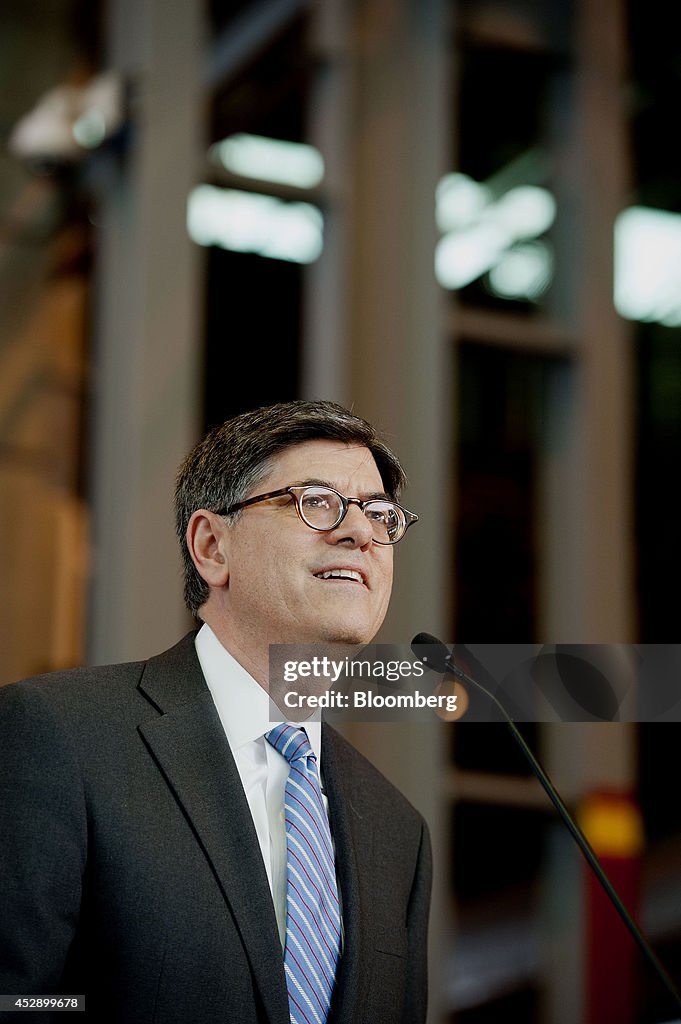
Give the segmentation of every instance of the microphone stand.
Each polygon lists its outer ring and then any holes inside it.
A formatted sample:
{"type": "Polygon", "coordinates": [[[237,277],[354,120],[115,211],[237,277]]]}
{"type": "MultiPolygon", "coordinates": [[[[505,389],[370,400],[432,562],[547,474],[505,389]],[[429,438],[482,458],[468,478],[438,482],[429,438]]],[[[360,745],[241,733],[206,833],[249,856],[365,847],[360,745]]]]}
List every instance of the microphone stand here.
{"type": "MultiPolygon", "coordinates": [[[[412,642],[412,647],[417,648],[421,645],[442,648],[445,668],[460,681],[477,689],[493,702],[500,711],[513,737],[529,764],[534,774],[541,784],[598,880],[641,951],[663,985],[675,1006],[677,1013],[681,1014],[681,996],[669,975],[626,907],[601,865],[595,853],[583,832],[570,814],[562,799],[546,773],[521,734],[513,720],[496,696],[458,666],[442,642],[423,633],[412,642]]],[[[427,664],[429,659],[415,650],[416,654],[427,664]]],[[[429,665],[437,671],[439,666],[429,665]]],[[[437,655],[433,660],[440,661],[437,655]]]]}

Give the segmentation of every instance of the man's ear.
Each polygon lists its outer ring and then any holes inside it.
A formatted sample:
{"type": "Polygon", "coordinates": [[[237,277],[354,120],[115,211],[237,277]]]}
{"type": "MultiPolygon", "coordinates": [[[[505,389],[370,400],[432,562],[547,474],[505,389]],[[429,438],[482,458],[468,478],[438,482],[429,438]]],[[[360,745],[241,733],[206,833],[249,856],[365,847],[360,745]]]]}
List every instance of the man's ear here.
{"type": "Polygon", "coordinates": [[[225,532],[226,526],[223,518],[205,509],[198,509],[192,515],[189,521],[186,534],[186,542],[190,555],[199,574],[210,587],[219,588],[227,584],[229,576],[228,562],[226,553],[225,532]]]}

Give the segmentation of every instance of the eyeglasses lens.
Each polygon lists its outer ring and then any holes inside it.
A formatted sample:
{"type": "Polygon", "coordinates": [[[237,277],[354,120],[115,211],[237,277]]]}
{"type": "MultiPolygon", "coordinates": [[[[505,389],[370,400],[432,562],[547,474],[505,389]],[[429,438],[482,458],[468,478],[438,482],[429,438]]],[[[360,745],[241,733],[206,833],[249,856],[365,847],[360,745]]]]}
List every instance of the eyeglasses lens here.
{"type": "Polygon", "coordinates": [[[342,509],[342,503],[338,495],[329,489],[318,487],[309,487],[300,495],[300,510],[305,521],[314,528],[322,530],[332,529],[341,517],[342,509]]]}
{"type": "Polygon", "coordinates": [[[400,539],[403,531],[404,523],[401,510],[391,503],[383,501],[375,501],[365,507],[365,514],[372,524],[374,539],[381,543],[393,543],[400,539]]]}

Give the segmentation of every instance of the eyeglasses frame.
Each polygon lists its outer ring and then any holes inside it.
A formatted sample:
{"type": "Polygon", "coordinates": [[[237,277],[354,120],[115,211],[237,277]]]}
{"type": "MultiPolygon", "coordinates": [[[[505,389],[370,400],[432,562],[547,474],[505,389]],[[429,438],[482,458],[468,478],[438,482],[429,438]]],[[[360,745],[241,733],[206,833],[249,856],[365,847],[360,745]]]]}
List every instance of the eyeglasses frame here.
{"type": "Polygon", "coordinates": [[[367,506],[378,501],[386,501],[400,509],[405,514],[406,522],[403,532],[396,541],[380,541],[372,538],[373,542],[382,546],[393,546],[403,539],[409,527],[419,519],[418,515],[392,499],[388,498],[377,498],[361,499],[354,497],[347,497],[329,485],[323,484],[302,484],[294,485],[251,497],[214,514],[226,516],[232,514],[256,503],[288,494],[293,497],[296,510],[298,516],[305,526],[318,532],[330,532],[338,527],[343,521],[347,514],[350,505],[355,504],[363,514],[367,506]],[[296,493],[315,487],[331,491],[338,496],[341,501],[342,511],[337,521],[332,527],[322,528],[311,525],[304,517],[300,507],[300,496],[296,493]]]}

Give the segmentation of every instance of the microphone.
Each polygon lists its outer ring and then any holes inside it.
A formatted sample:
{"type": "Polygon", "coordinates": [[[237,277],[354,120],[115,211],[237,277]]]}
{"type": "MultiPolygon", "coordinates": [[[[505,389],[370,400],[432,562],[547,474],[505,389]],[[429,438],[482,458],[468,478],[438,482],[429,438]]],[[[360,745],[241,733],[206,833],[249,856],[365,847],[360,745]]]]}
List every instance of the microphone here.
{"type": "Polygon", "coordinates": [[[481,692],[499,709],[514,739],[522,751],[534,774],[543,787],[584,857],[641,951],[671,998],[677,1012],[681,1012],[681,996],[670,977],[637,924],[627,909],[601,865],[586,837],[570,813],[548,776],[524,739],[513,720],[497,697],[457,665],[444,643],[428,633],[419,633],[414,638],[411,645],[414,654],[429,668],[441,675],[449,672],[464,684],[481,692]]]}

